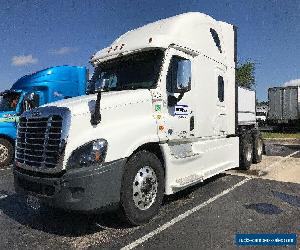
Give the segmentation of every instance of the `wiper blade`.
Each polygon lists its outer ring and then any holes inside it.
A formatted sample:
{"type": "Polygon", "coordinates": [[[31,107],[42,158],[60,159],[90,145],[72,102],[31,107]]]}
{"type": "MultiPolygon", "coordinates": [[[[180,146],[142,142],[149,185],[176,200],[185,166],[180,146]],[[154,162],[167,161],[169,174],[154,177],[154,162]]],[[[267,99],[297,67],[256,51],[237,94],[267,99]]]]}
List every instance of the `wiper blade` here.
{"type": "Polygon", "coordinates": [[[131,85],[127,86],[124,86],[119,89],[125,90],[129,90],[144,89],[149,89],[147,87],[139,85],[131,85]]]}
{"type": "Polygon", "coordinates": [[[128,86],[124,86],[109,88],[103,89],[102,92],[115,91],[129,90],[144,89],[150,89],[144,86],[134,85],[126,85],[128,86]]]}

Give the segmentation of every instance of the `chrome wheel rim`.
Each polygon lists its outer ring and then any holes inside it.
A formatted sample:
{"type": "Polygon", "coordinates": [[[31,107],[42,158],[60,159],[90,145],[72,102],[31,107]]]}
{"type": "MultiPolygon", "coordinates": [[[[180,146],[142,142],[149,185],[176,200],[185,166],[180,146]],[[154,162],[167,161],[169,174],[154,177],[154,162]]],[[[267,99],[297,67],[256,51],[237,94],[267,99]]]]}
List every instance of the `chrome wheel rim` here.
{"type": "Polygon", "coordinates": [[[133,184],[133,200],[136,207],[141,210],[145,210],[149,208],[155,201],[157,194],[157,190],[158,184],[157,177],[155,172],[151,167],[147,166],[145,166],[138,171],[134,179],[133,184]]]}
{"type": "Polygon", "coordinates": [[[0,162],[3,162],[7,160],[9,153],[8,148],[2,144],[0,144],[0,162]]]}
{"type": "Polygon", "coordinates": [[[261,139],[258,140],[257,152],[259,156],[262,154],[263,148],[263,144],[261,139]]]}
{"type": "Polygon", "coordinates": [[[246,148],[248,148],[246,153],[246,157],[247,161],[251,161],[252,153],[252,146],[250,145],[246,148]]]}

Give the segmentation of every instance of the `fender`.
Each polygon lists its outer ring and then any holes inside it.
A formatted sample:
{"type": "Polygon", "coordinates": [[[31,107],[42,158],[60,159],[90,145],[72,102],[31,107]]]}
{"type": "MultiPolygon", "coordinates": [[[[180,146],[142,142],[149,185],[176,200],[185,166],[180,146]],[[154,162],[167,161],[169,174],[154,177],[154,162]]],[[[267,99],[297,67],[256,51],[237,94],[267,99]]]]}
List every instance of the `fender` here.
{"type": "Polygon", "coordinates": [[[77,121],[73,123],[81,126],[77,128],[73,128],[70,132],[69,137],[73,139],[67,143],[65,154],[65,165],[72,152],[84,144],[94,140],[102,138],[108,140],[108,147],[106,161],[108,162],[128,157],[134,153],[138,148],[147,143],[151,143],[159,142],[159,138],[157,132],[157,126],[156,122],[151,114],[145,112],[144,116],[137,116],[130,119],[122,119],[117,122],[108,122],[105,124],[100,123],[96,128],[83,130],[81,129],[85,127],[84,121],[90,121],[85,117],[84,119],[82,116],[75,118],[77,121]]]}
{"type": "Polygon", "coordinates": [[[13,142],[16,138],[17,128],[13,126],[0,126],[0,137],[2,138],[6,138],[13,142]]]}

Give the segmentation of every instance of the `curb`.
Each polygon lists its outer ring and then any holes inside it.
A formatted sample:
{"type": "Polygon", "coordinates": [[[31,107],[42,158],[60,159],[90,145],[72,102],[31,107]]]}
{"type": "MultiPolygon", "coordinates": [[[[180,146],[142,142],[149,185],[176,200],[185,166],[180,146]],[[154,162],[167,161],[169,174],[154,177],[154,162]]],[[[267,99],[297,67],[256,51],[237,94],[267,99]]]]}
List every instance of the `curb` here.
{"type": "Polygon", "coordinates": [[[288,138],[275,138],[277,139],[271,138],[273,139],[269,138],[265,138],[263,139],[266,144],[279,144],[279,143],[283,145],[300,145],[300,139],[288,138]]]}

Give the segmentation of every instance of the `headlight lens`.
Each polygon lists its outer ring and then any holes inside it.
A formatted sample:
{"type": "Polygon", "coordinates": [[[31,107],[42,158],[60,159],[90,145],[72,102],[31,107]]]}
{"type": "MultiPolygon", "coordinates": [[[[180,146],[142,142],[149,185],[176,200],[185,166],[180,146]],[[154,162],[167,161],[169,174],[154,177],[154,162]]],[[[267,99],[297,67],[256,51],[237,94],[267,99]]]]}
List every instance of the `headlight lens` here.
{"type": "Polygon", "coordinates": [[[106,140],[104,139],[99,139],[90,142],[84,145],[73,151],[73,152],[68,162],[68,169],[71,169],[84,167],[88,167],[92,165],[96,165],[102,164],[105,160],[108,145],[106,140]]]}

